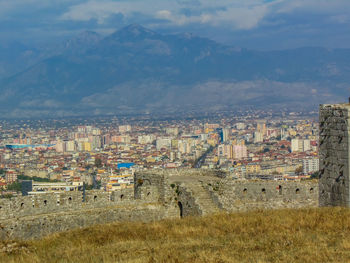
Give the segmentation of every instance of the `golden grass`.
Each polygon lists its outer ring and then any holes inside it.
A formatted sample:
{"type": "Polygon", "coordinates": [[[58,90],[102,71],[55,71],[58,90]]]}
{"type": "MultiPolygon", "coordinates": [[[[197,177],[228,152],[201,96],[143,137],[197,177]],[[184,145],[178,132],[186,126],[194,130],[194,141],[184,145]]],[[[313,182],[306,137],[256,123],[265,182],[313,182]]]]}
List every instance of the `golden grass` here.
{"type": "Polygon", "coordinates": [[[320,209],[257,211],[244,213],[222,214],[205,217],[195,217],[176,220],[166,220],[147,224],[141,223],[119,223],[97,226],[53,235],[40,240],[23,242],[18,242],[17,246],[26,248],[7,254],[0,254],[0,262],[135,262],[254,262],[258,263],[271,262],[350,262],[350,210],[343,208],[320,208],[320,209]]]}

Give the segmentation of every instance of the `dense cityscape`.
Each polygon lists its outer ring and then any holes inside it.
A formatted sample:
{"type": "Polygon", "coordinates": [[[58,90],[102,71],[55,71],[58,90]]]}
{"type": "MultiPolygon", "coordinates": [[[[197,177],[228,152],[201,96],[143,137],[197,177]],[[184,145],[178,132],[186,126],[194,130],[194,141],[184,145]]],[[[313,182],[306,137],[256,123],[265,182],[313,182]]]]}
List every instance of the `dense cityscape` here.
{"type": "Polygon", "coordinates": [[[223,170],[229,173],[232,180],[239,179],[303,180],[316,177],[319,169],[318,148],[318,124],[314,112],[308,113],[285,112],[275,113],[260,111],[250,111],[245,114],[219,113],[213,116],[196,118],[192,116],[172,119],[142,117],[112,117],[45,120],[4,120],[1,124],[1,173],[0,184],[3,197],[24,194],[38,194],[47,192],[76,191],[88,189],[99,189],[103,191],[113,191],[118,189],[133,188],[135,171],[154,169],[175,169],[194,168],[223,170]],[[29,182],[29,189],[22,186],[29,182]]]}
{"type": "Polygon", "coordinates": [[[118,0],[28,1],[0,1],[0,262],[31,263],[51,262],[84,263],[106,262],[226,263],[277,262],[300,263],[350,262],[350,0],[249,0],[245,1],[209,0],[118,0]]]}

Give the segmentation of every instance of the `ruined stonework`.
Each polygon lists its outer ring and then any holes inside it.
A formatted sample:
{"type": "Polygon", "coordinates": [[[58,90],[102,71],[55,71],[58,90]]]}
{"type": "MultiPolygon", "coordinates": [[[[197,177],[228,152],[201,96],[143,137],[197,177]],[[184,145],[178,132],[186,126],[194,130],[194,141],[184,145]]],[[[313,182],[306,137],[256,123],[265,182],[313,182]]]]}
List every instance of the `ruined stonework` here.
{"type": "Polygon", "coordinates": [[[213,183],[207,187],[218,206],[224,210],[233,212],[240,211],[245,211],[255,209],[274,209],[293,208],[318,207],[318,187],[317,182],[313,181],[294,182],[274,181],[242,181],[222,180],[219,182],[213,183]]]}
{"type": "Polygon", "coordinates": [[[8,199],[0,199],[0,239],[25,239],[38,238],[56,232],[65,231],[76,228],[119,221],[138,221],[147,222],[170,218],[178,218],[188,216],[198,216],[227,211],[242,211],[253,209],[318,207],[318,185],[316,181],[300,182],[258,181],[236,180],[226,177],[222,171],[194,169],[178,170],[153,170],[136,173],[134,179],[135,185],[134,189],[126,189],[109,193],[101,191],[67,192],[56,194],[44,194],[33,196],[26,196],[8,199]]]}
{"type": "Polygon", "coordinates": [[[349,189],[349,167],[349,133],[350,129],[349,125],[350,117],[349,112],[350,108],[350,104],[337,104],[333,105],[320,105],[320,117],[319,121],[320,129],[319,150],[320,160],[319,198],[319,202],[320,206],[350,206],[349,189]]]}

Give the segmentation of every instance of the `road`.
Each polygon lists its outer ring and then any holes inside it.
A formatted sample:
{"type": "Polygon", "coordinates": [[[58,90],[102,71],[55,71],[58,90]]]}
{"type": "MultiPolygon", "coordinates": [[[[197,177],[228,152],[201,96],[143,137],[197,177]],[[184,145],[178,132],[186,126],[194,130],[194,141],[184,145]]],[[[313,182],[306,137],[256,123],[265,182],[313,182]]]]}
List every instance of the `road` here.
{"type": "Polygon", "coordinates": [[[214,147],[211,146],[204,154],[197,159],[194,165],[194,168],[201,168],[201,167],[203,164],[205,160],[207,155],[213,151],[214,147]]]}

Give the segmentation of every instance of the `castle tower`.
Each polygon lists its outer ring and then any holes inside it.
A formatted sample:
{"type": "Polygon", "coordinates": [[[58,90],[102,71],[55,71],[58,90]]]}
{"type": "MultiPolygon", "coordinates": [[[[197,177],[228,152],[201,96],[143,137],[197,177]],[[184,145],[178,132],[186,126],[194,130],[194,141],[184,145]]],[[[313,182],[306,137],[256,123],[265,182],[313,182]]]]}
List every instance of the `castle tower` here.
{"type": "Polygon", "coordinates": [[[319,206],[343,206],[350,207],[350,199],[349,182],[350,170],[349,159],[350,151],[349,147],[350,121],[350,104],[327,104],[323,105],[320,105],[320,115],[319,119],[320,131],[319,145],[320,167],[319,194],[319,206]]]}

